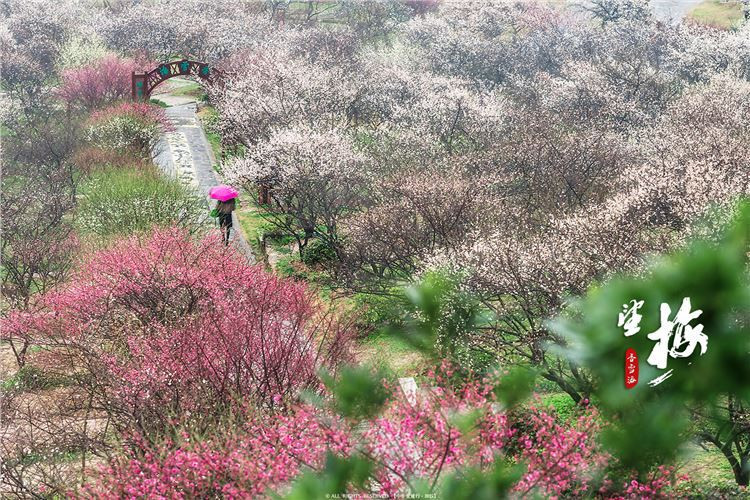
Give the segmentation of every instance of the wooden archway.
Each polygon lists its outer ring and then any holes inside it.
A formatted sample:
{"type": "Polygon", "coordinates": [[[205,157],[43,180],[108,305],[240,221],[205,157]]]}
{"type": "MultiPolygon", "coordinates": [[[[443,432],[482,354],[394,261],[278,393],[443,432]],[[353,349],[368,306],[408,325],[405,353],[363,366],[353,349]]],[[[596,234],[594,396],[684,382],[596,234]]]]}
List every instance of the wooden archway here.
{"type": "Polygon", "coordinates": [[[146,73],[132,73],[132,97],[134,101],[148,100],[154,88],[167,79],[177,76],[196,76],[208,81],[212,81],[220,77],[221,72],[211,67],[206,63],[184,59],[176,61],[162,63],[152,70],[146,73]]]}

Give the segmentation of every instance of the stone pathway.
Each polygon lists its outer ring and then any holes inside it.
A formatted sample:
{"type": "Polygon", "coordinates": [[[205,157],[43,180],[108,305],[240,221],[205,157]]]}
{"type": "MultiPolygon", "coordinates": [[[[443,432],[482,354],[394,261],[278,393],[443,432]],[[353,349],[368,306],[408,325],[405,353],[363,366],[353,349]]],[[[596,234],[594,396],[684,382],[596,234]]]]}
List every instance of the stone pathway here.
{"type": "MultiPolygon", "coordinates": [[[[175,129],[163,135],[156,147],[154,161],[167,175],[174,176],[191,186],[206,197],[208,211],[216,202],[207,196],[211,187],[222,183],[213,167],[216,161],[201,124],[196,114],[197,108],[195,100],[187,96],[174,96],[167,92],[153,96],[170,106],[165,109],[165,114],[175,129]]],[[[255,263],[255,258],[250,247],[239,230],[240,225],[235,212],[233,214],[233,226],[230,236],[230,244],[241,250],[250,263],[255,263]]],[[[173,89],[188,84],[186,80],[175,79],[170,80],[173,89]]]]}
{"type": "Polygon", "coordinates": [[[651,0],[650,4],[655,16],[659,19],[665,22],[678,23],[693,9],[703,1],[701,0],[651,0]]]}
{"type": "MultiPolygon", "coordinates": [[[[650,0],[649,4],[655,17],[659,20],[665,23],[676,24],[680,22],[692,9],[702,2],[702,0],[650,0]]],[[[574,5],[582,5],[586,6],[591,4],[586,0],[567,0],[574,5]]]]}

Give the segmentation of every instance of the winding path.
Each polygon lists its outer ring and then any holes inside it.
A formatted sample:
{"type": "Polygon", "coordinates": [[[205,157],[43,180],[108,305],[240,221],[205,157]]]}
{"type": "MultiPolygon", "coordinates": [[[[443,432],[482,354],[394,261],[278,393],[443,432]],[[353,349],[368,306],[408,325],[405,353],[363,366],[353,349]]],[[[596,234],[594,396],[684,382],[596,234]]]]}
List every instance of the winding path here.
{"type": "MultiPolygon", "coordinates": [[[[212,166],[217,162],[206,137],[200,121],[196,116],[197,106],[196,101],[191,97],[174,95],[168,92],[153,96],[169,106],[164,110],[175,131],[164,133],[156,148],[155,163],[168,175],[175,176],[194,188],[206,197],[207,210],[214,205],[208,195],[210,188],[222,182],[212,166]]],[[[230,234],[230,244],[241,251],[251,263],[255,262],[254,254],[239,229],[240,225],[235,211],[233,215],[233,229],[230,234]]],[[[188,80],[174,78],[169,82],[172,90],[190,84],[188,80]]]]}
{"type": "MultiPolygon", "coordinates": [[[[649,0],[650,7],[655,17],[659,20],[665,23],[676,24],[680,23],[687,14],[703,1],[701,0],[649,0]]],[[[568,3],[574,5],[582,5],[588,8],[591,4],[590,0],[568,0],[568,3]]]]}
{"type": "Polygon", "coordinates": [[[655,16],[662,21],[667,22],[678,23],[693,9],[703,1],[701,0],[651,0],[650,4],[655,16]]]}

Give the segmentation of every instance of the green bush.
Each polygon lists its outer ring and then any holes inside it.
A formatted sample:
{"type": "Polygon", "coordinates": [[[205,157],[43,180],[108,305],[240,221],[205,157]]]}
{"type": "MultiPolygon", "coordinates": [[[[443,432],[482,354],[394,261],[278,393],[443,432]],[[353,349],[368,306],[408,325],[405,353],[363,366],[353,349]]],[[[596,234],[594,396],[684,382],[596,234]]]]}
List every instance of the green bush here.
{"type": "Polygon", "coordinates": [[[205,201],[199,195],[176,179],[167,178],[154,169],[138,170],[129,169],[119,170],[112,169],[95,173],[83,184],[77,215],[77,224],[83,233],[106,237],[148,231],[154,226],[179,226],[194,232],[207,223],[208,210],[205,201]]]}
{"type": "Polygon", "coordinates": [[[419,284],[406,291],[412,304],[411,311],[411,322],[424,332],[431,332],[422,339],[441,358],[447,358],[463,369],[477,373],[481,373],[490,368],[496,361],[494,354],[476,347],[471,339],[478,329],[489,320],[490,314],[475,296],[465,291],[461,285],[461,275],[446,271],[433,270],[424,274],[419,284]],[[414,306],[418,304],[426,305],[431,316],[427,317],[414,306]]]}
{"type": "Polygon", "coordinates": [[[542,394],[552,393],[556,393],[560,391],[560,387],[554,382],[546,379],[540,376],[536,378],[536,383],[534,388],[534,392],[542,394]]]}
{"type": "Polygon", "coordinates": [[[77,68],[90,65],[112,54],[108,49],[105,43],[96,35],[90,33],[85,36],[77,35],[72,36],[65,44],[59,54],[56,65],[60,73],[65,70],[77,68]]]}
{"type": "Polygon", "coordinates": [[[149,98],[149,103],[162,108],[166,108],[170,106],[163,101],[158,99],[152,98],[150,100],[149,98]]]}
{"type": "Polygon", "coordinates": [[[369,320],[375,328],[385,323],[384,331],[401,338],[418,351],[435,360],[449,359],[466,374],[480,375],[492,367],[496,361],[495,354],[475,347],[471,341],[471,335],[488,322],[491,313],[474,296],[462,289],[459,275],[447,271],[433,270],[424,274],[419,282],[412,286],[388,296],[360,296],[357,300],[364,302],[369,306],[369,320]]]}
{"type": "Polygon", "coordinates": [[[333,249],[324,242],[315,238],[307,244],[302,254],[302,261],[308,266],[313,266],[330,261],[336,258],[336,255],[333,249]]]}
{"type": "Polygon", "coordinates": [[[88,133],[88,138],[91,143],[103,148],[115,149],[128,148],[136,145],[145,152],[149,151],[155,145],[159,135],[159,131],[155,125],[146,123],[129,116],[119,116],[113,118],[94,127],[89,128],[88,133]]]}
{"type": "Polygon", "coordinates": [[[554,408],[556,416],[561,422],[567,422],[574,416],[576,407],[577,406],[573,399],[566,393],[555,393],[541,396],[542,404],[546,407],[551,406],[554,408]]]}
{"type": "Polygon", "coordinates": [[[92,113],[86,131],[86,137],[90,144],[99,148],[116,150],[131,149],[140,151],[144,158],[150,158],[162,132],[171,128],[163,109],[152,104],[127,102],[92,113]]]}
{"type": "Polygon", "coordinates": [[[399,325],[402,319],[402,312],[406,304],[406,298],[401,288],[393,288],[390,295],[379,295],[359,293],[353,296],[353,300],[355,305],[355,309],[360,312],[359,319],[359,323],[363,331],[370,333],[388,325],[399,325]]]}

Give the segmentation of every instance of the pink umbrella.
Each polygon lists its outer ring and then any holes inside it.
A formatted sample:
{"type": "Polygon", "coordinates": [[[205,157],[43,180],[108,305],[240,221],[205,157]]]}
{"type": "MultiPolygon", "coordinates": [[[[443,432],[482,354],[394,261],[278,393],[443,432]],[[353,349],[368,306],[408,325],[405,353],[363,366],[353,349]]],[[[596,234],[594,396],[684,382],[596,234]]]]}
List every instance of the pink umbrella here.
{"type": "Polygon", "coordinates": [[[239,194],[237,190],[230,186],[226,185],[220,185],[211,188],[209,194],[210,198],[216,199],[220,201],[225,202],[231,199],[238,197],[239,194]]]}

